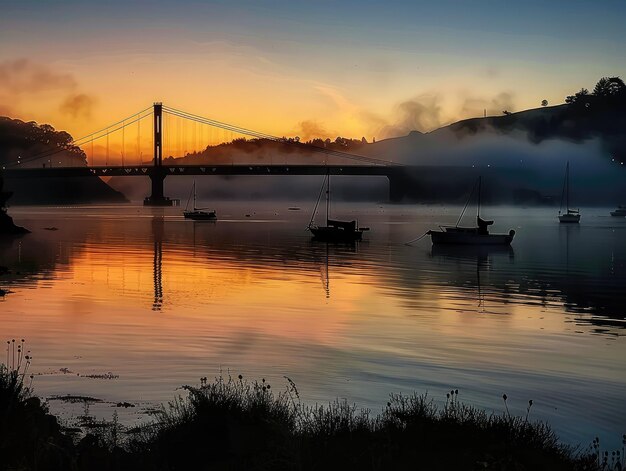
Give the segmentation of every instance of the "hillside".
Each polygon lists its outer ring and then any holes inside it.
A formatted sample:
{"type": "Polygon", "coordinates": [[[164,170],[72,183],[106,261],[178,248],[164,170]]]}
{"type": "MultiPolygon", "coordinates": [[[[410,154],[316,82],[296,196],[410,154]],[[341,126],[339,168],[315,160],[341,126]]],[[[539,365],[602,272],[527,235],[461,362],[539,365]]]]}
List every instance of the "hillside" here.
{"type": "MultiPolygon", "coordinates": [[[[50,125],[23,121],[0,116],[0,165],[5,166],[38,167],[47,165],[86,166],[85,153],[78,147],[72,145],[72,136],[65,131],[57,131],[50,125]]],[[[59,179],[54,178],[28,179],[5,179],[5,188],[14,193],[10,201],[11,204],[61,204],[91,202],[126,202],[125,196],[110,187],[97,176],[87,178],[59,179]]]]}
{"type": "Polygon", "coordinates": [[[420,200],[460,199],[478,173],[487,176],[487,186],[492,190],[493,202],[544,203],[558,204],[564,169],[568,160],[572,166],[572,183],[576,204],[615,204],[626,200],[626,172],[622,162],[626,161],[626,86],[618,94],[607,96],[591,95],[584,91],[568,99],[571,103],[497,116],[464,120],[424,134],[415,131],[406,136],[386,140],[368,145],[363,151],[368,156],[384,158],[403,164],[433,166],[434,170],[414,176],[415,182],[408,196],[420,200]]]}

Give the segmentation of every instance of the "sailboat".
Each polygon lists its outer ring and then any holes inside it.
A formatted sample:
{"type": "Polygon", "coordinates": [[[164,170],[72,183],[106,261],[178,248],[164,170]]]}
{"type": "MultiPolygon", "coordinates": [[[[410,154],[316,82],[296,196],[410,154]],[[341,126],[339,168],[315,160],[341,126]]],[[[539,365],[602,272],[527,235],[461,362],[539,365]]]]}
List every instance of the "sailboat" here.
{"type": "Polygon", "coordinates": [[[350,221],[345,221],[330,219],[329,215],[330,199],[330,175],[327,174],[319,194],[311,219],[307,228],[313,235],[313,239],[332,242],[351,242],[361,240],[363,232],[370,229],[365,227],[361,228],[358,227],[358,221],[354,220],[350,221]],[[326,186],[326,226],[315,225],[314,221],[320,201],[324,185],[326,186]]]}
{"type": "Polygon", "coordinates": [[[216,220],[217,218],[215,209],[208,211],[204,208],[197,208],[196,205],[197,196],[196,193],[196,183],[194,179],[192,191],[188,199],[187,204],[183,213],[185,219],[200,220],[216,220]],[[190,200],[193,195],[193,210],[189,210],[189,206],[190,200]]]}
{"type": "Polygon", "coordinates": [[[610,215],[614,217],[626,217],[626,206],[624,205],[619,205],[616,210],[610,212],[610,215]]]}
{"type": "Polygon", "coordinates": [[[456,245],[510,245],[515,235],[515,230],[510,230],[508,234],[490,234],[488,228],[495,221],[482,219],[480,215],[481,197],[481,187],[482,177],[479,177],[459,217],[455,226],[440,226],[440,230],[430,230],[426,234],[430,235],[433,245],[443,244],[456,245]],[[476,187],[478,187],[477,222],[477,227],[460,227],[459,224],[468,206],[476,187]]]}
{"type": "Polygon", "coordinates": [[[579,209],[570,209],[569,204],[569,162],[567,162],[566,171],[562,194],[561,201],[558,218],[561,223],[579,223],[581,215],[579,209]],[[565,200],[566,211],[564,214],[562,211],[564,198],[565,200]]]}

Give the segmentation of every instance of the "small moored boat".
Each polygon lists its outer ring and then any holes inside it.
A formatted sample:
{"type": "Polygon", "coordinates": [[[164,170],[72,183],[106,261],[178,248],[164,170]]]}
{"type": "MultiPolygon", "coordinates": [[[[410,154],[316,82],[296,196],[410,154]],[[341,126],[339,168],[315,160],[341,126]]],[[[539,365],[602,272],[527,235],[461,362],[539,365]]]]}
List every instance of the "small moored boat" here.
{"type": "Polygon", "coordinates": [[[308,227],[315,239],[325,241],[353,241],[362,240],[362,234],[369,228],[359,228],[356,220],[348,221],[343,221],[327,219],[327,226],[321,226],[313,225],[308,227]]]}
{"type": "Polygon", "coordinates": [[[510,245],[515,235],[515,230],[510,230],[508,234],[493,234],[489,233],[488,227],[495,222],[491,220],[485,220],[481,218],[480,213],[481,177],[479,177],[455,226],[440,226],[440,230],[431,230],[426,233],[431,236],[432,244],[437,245],[510,245]],[[478,187],[478,195],[477,214],[476,219],[477,223],[476,227],[460,227],[459,224],[463,216],[476,187],[478,187]]]}
{"type": "Polygon", "coordinates": [[[192,194],[188,199],[186,207],[183,213],[185,219],[198,220],[208,220],[213,221],[217,220],[216,211],[214,210],[207,210],[204,208],[196,208],[196,183],[194,179],[192,190],[192,194]],[[189,210],[189,204],[193,194],[193,210],[189,210]]]}
{"type": "Polygon", "coordinates": [[[626,217],[626,206],[621,205],[615,210],[610,212],[610,215],[614,217],[626,217]]]}
{"type": "Polygon", "coordinates": [[[313,239],[317,240],[331,242],[352,242],[362,240],[363,232],[370,230],[365,227],[359,228],[357,220],[347,221],[335,220],[329,218],[330,195],[330,175],[327,174],[316,203],[311,219],[307,228],[313,235],[313,239]],[[315,225],[314,220],[324,187],[326,185],[326,226],[315,225]]]}
{"type": "Polygon", "coordinates": [[[565,179],[563,188],[560,208],[558,216],[560,223],[579,223],[581,217],[579,209],[570,209],[569,204],[569,162],[567,162],[565,179]],[[565,201],[566,212],[562,212],[564,199],[565,201]]]}

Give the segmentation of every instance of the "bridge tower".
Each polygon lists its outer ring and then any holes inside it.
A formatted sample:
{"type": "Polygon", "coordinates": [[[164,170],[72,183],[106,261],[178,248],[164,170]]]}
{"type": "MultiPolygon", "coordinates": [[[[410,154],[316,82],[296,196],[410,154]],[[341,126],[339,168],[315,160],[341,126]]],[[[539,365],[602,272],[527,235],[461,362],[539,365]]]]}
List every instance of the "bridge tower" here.
{"type": "Polygon", "coordinates": [[[162,165],[162,137],[163,131],[162,102],[155,102],[153,106],[154,132],[153,140],[154,144],[154,154],[153,167],[148,170],[148,175],[151,180],[151,185],[152,191],[151,196],[144,199],[144,206],[172,206],[173,202],[170,198],[164,196],[164,181],[168,171],[162,165]]]}

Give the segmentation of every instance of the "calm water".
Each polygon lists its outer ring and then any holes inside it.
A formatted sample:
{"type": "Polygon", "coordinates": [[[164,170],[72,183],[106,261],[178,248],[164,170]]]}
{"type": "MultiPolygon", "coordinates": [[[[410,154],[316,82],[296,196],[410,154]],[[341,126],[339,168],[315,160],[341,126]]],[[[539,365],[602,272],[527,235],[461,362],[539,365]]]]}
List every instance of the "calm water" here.
{"type": "MultiPolygon", "coordinates": [[[[12,208],[13,217],[34,232],[11,242],[0,242],[0,262],[13,272],[0,278],[0,288],[7,292],[0,300],[0,339],[25,338],[34,358],[35,390],[44,397],[67,394],[92,396],[111,402],[126,401],[138,406],[120,412],[126,422],[143,419],[149,406],[173,399],[179,386],[230,371],[254,380],[265,376],[276,390],[285,386],[284,374],[294,380],[306,402],[325,402],[340,397],[378,412],[391,392],[427,392],[440,401],[451,388],[459,388],[461,399],[489,410],[503,411],[502,394],[506,392],[511,412],[524,413],[529,398],[535,402],[530,417],[548,420],[567,442],[589,444],[595,435],[616,447],[626,429],[626,321],[626,220],[608,217],[608,209],[585,209],[581,226],[559,226],[553,209],[487,208],[487,215],[496,219],[495,231],[517,230],[512,250],[434,250],[426,238],[409,247],[403,244],[431,228],[456,221],[458,207],[337,205],[337,215],[356,217],[373,229],[358,246],[314,244],[305,230],[312,202],[302,203],[303,211],[288,211],[294,203],[218,204],[218,223],[184,221],[177,208],[107,207],[12,208]],[[113,379],[87,377],[112,372],[113,379]]],[[[52,400],[51,409],[66,416],[77,413],[76,407],[52,400]]],[[[91,407],[94,414],[110,418],[116,409],[108,402],[91,407]]]]}

